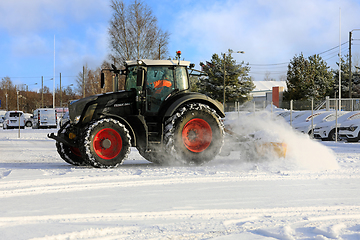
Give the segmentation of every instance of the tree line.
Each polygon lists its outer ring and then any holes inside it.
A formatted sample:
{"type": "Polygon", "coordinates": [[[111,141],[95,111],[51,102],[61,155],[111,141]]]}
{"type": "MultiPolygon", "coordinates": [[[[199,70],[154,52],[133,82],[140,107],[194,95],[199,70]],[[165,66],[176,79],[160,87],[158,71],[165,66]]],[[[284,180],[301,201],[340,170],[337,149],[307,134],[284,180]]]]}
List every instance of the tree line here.
{"type": "MultiPolygon", "coordinates": [[[[305,58],[302,53],[296,56],[289,62],[286,81],[287,85],[287,90],[284,94],[284,100],[309,100],[312,98],[315,100],[323,100],[326,96],[335,97],[339,97],[339,68],[335,69],[331,69],[323,59],[318,55],[313,55],[305,58]]],[[[350,85],[350,68],[349,64],[350,56],[346,55],[345,57],[340,59],[341,67],[341,98],[348,98],[350,95],[349,91],[351,91],[352,98],[360,98],[360,76],[356,65],[352,71],[351,88],[350,85]]],[[[338,67],[339,63],[337,63],[338,67]]]]}

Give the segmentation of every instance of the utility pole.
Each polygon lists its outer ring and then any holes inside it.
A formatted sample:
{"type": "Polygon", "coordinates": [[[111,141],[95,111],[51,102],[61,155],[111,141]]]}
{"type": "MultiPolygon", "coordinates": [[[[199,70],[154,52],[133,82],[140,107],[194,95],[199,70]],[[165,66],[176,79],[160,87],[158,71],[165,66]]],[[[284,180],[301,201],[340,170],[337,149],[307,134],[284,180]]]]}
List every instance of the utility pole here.
{"type": "Polygon", "coordinates": [[[62,92],[61,79],[61,72],[60,74],[60,108],[62,108],[62,92]]]}
{"type": "Polygon", "coordinates": [[[83,98],[85,98],[85,68],[83,65],[83,98]]]}
{"type": "Polygon", "coordinates": [[[224,62],[224,67],[223,65],[224,70],[223,85],[223,107],[224,109],[223,109],[225,113],[225,85],[226,74],[226,70],[225,65],[226,67],[225,63],[226,53],[223,54],[224,62]]]}
{"type": "Polygon", "coordinates": [[[8,111],[8,94],[6,91],[5,95],[6,99],[6,111],[8,111]]]}
{"type": "Polygon", "coordinates": [[[353,30],[349,32],[349,98],[352,98],[352,56],[351,52],[352,40],[352,32],[355,31],[359,31],[360,29],[353,29],[353,30]]]}
{"type": "Polygon", "coordinates": [[[351,52],[351,45],[352,35],[352,31],[350,31],[349,34],[349,98],[352,98],[352,68],[351,61],[352,57],[351,52]]]}
{"type": "Polygon", "coordinates": [[[159,60],[161,60],[161,46],[159,42],[159,50],[158,48],[159,52],[159,60]]]}
{"type": "Polygon", "coordinates": [[[42,79],[41,82],[42,80],[41,89],[41,100],[42,98],[41,103],[41,108],[45,107],[44,106],[43,101],[43,90],[44,92],[43,87],[43,77],[42,75],[42,79]]]}

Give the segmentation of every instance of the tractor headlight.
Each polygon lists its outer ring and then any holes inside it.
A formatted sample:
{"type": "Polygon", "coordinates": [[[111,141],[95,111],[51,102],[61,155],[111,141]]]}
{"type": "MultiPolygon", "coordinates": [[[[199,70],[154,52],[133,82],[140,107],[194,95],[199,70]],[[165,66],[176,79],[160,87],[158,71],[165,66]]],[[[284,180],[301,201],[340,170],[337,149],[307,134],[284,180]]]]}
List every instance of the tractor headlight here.
{"type": "Polygon", "coordinates": [[[79,115],[75,117],[74,120],[74,124],[76,124],[80,121],[81,115],[79,115]]]}

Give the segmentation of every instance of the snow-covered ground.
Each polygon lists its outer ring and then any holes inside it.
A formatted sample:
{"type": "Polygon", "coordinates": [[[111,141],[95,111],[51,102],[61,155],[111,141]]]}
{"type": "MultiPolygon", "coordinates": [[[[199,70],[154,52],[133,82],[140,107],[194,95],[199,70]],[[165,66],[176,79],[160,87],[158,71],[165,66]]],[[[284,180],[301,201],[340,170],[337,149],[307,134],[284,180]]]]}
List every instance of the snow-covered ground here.
{"type": "Polygon", "coordinates": [[[46,134],[55,130],[40,130],[28,129],[22,130],[18,139],[18,130],[0,130],[0,239],[194,239],[347,239],[351,240],[360,239],[360,143],[322,142],[311,140],[307,137],[290,131],[279,138],[288,144],[287,158],[261,158],[255,161],[245,158],[238,149],[225,157],[218,156],[213,161],[201,166],[160,166],[152,164],[143,159],[134,147],[128,159],[122,166],[112,169],[100,169],[85,167],[74,167],[64,162],[57,153],[54,141],[47,138],[46,134]]]}

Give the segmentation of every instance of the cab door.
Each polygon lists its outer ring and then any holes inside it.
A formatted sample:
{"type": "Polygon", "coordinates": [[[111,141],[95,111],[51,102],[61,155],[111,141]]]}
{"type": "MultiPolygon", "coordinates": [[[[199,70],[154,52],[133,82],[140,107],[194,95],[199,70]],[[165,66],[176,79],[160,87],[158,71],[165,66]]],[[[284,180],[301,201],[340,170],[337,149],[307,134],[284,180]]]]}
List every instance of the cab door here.
{"type": "Polygon", "coordinates": [[[148,67],[147,72],[147,79],[145,88],[146,94],[146,112],[152,115],[156,115],[158,112],[161,105],[168,96],[175,90],[174,79],[174,67],[170,66],[155,66],[151,67],[148,67]]]}

